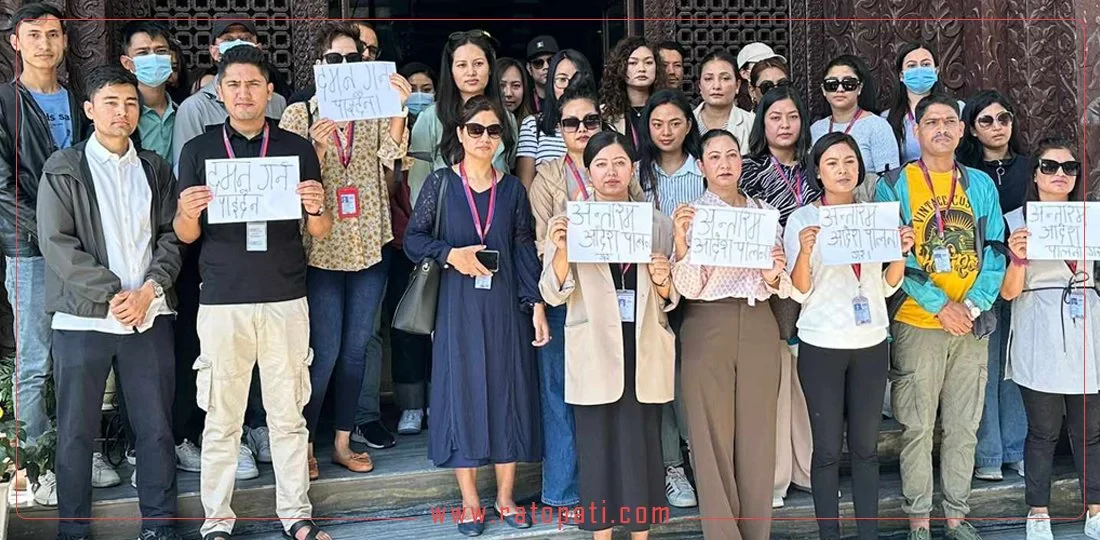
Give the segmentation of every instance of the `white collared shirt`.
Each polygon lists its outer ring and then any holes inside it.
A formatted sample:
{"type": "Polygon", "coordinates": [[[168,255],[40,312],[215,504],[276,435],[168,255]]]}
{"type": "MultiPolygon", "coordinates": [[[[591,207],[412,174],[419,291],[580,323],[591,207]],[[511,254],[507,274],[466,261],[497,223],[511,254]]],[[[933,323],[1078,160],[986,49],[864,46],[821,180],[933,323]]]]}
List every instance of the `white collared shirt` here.
{"type": "MultiPolygon", "coordinates": [[[[106,246],[108,269],[120,279],[123,291],[138,289],[146,280],[145,276],[152,261],[153,239],[151,217],[152,192],[139,158],[131,142],[125,155],[120,156],[108,151],[94,135],[87,140],[85,151],[95,193],[106,246]]],[[[89,331],[123,335],[134,333],[134,327],[124,326],[110,311],[104,319],[84,317],[58,312],[53,316],[52,325],[53,330],[89,331]]],[[[137,330],[142,333],[152,327],[156,316],[172,313],[163,297],[154,299],[150,306],[145,321],[137,330]]]]}
{"type": "MultiPolygon", "coordinates": [[[[755,118],[754,112],[746,111],[734,105],[731,109],[725,129],[737,138],[742,155],[747,155],[749,152],[749,138],[755,118]]],[[[702,113],[705,103],[702,103],[695,108],[694,112],[700,133],[704,136],[709,129],[705,125],[702,118],[702,113]]]]}

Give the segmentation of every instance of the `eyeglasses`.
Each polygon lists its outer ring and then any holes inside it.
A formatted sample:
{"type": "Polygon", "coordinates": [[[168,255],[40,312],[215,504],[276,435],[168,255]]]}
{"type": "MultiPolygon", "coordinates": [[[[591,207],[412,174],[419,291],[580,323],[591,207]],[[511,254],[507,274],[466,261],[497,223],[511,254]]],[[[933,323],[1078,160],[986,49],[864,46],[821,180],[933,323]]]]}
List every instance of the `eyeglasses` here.
{"type": "Polygon", "coordinates": [[[777,81],[764,81],[758,84],[757,87],[761,94],[766,94],[771,90],[775,88],[787,87],[791,85],[791,81],[785,78],[777,81]]]}
{"type": "Polygon", "coordinates": [[[539,70],[543,69],[543,67],[547,65],[549,60],[544,57],[536,58],[529,61],[529,62],[534,69],[539,70]]]}
{"type": "Polygon", "coordinates": [[[566,89],[573,78],[562,75],[554,78],[554,84],[555,88],[562,89],[566,89]]]}
{"type": "Polygon", "coordinates": [[[858,78],[851,77],[847,77],[843,79],[830,78],[824,80],[822,87],[826,92],[835,93],[841,88],[846,92],[856,91],[862,84],[858,78]]]}
{"type": "Polygon", "coordinates": [[[499,124],[494,124],[486,126],[476,123],[470,122],[464,125],[466,132],[471,136],[475,138],[480,138],[487,132],[490,138],[495,139],[500,139],[503,133],[503,127],[499,124]]]}
{"type": "Polygon", "coordinates": [[[363,61],[363,57],[359,52],[354,52],[343,54],[333,52],[324,54],[322,58],[326,64],[355,63],[363,61]]]}
{"type": "Polygon", "coordinates": [[[1047,175],[1053,175],[1060,169],[1065,176],[1077,176],[1080,171],[1080,161],[1070,161],[1060,162],[1048,159],[1040,159],[1038,168],[1041,173],[1047,175]]]}
{"type": "Polygon", "coordinates": [[[601,126],[601,119],[598,113],[591,113],[583,117],[583,119],[575,117],[566,117],[561,120],[562,131],[568,133],[576,132],[582,124],[589,131],[597,131],[601,126]]]}
{"type": "Polygon", "coordinates": [[[993,126],[995,121],[1005,128],[1013,123],[1014,117],[1012,113],[1008,111],[1002,111],[995,116],[989,115],[984,115],[976,119],[976,124],[984,128],[989,128],[993,126]]]}
{"type": "Polygon", "coordinates": [[[380,53],[380,49],[378,46],[370,45],[365,45],[366,60],[373,60],[377,58],[380,53]]]}

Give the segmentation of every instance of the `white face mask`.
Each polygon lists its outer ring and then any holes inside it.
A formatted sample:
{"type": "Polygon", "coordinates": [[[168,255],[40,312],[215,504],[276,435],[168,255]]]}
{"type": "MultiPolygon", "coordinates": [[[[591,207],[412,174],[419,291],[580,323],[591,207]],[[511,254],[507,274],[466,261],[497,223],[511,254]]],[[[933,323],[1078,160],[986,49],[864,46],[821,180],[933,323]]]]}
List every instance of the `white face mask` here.
{"type": "Polygon", "coordinates": [[[256,45],[254,43],[244,40],[236,39],[238,40],[224,41],[218,45],[219,54],[223,55],[229,50],[237,46],[246,45],[255,47],[256,45]]]}

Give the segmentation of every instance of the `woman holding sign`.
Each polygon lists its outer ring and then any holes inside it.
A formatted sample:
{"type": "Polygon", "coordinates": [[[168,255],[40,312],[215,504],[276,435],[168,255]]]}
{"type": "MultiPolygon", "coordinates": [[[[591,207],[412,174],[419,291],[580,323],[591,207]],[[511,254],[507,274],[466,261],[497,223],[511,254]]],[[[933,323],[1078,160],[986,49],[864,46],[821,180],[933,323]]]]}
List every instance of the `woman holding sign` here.
{"type": "MultiPolygon", "coordinates": [[[[1100,384],[1100,340],[1097,336],[1096,322],[1100,309],[1096,288],[1096,264],[1082,260],[1029,260],[1029,239],[1041,234],[1033,222],[1031,228],[1021,227],[1013,231],[1007,242],[1013,256],[999,293],[1007,300],[1013,300],[1010,346],[1006,375],[1019,385],[1027,415],[1028,431],[1024,449],[1025,457],[1026,501],[1030,508],[1027,523],[1027,538],[1051,539],[1049,505],[1052,462],[1061,431],[1064,414],[1079,476],[1086,488],[1084,499],[1089,508],[1084,533],[1090,538],[1100,538],[1100,466],[1100,384]],[[1085,463],[1092,467],[1086,474],[1085,463]]],[[[1027,194],[1025,208],[1036,202],[1074,202],[1084,206],[1081,163],[1076,156],[1075,145],[1063,140],[1049,139],[1041,142],[1035,155],[1038,161],[1027,194]]]]}
{"type": "MultiPolygon", "coordinates": [[[[660,405],[673,400],[674,338],[665,315],[679,300],[672,284],[668,256],[672,250],[672,226],[668,217],[653,211],[652,263],[648,264],[569,263],[568,240],[569,218],[561,215],[551,221],[540,286],[543,297],[553,306],[567,305],[565,340],[565,401],[573,405],[577,431],[585,435],[577,440],[580,502],[584,512],[596,512],[579,517],[581,529],[594,531],[594,538],[610,540],[614,523],[622,524],[636,540],[647,538],[650,523],[663,521],[662,514],[645,511],[661,506],[664,499],[660,428],[660,405]]],[[[604,202],[629,202],[634,159],[628,138],[616,132],[601,132],[591,138],[583,154],[584,164],[591,175],[594,200],[604,202]]]]}
{"type": "Polygon", "coordinates": [[[515,528],[528,528],[532,520],[519,518],[512,492],[517,462],[538,462],[542,453],[539,422],[538,377],[531,345],[544,346],[549,340],[544,308],[538,291],[539,265],[534,243],[532,218],[525,188],[516,177],[495,171],[492,160],[506,129],[507,114],[498,100],[476,95],[465,103],[456,130],[443,136],[442,150],[455,165],[435,171],[428,179],[404,238],[405,254],[416,263],[430,256],[443,266],[434,331],[430,405],[433,412],[427,454],[437,467],[454,468],[462,495],[464,514],[458,528],[463,534],[476,535],[483,531],[484,523],[473,518],[481,510],[476,481],[477,467],[494,464],[497,482],[496,509],[506,523],[515,528]],[[441,204],[439,238],[432,237],[437,207],[441,204]]]}
{"type": "Polygon", "coordinates": [[[774,243],[769,254],[773,265],[767,269],[708,266],[693,263],[690,248],[694,221],[699,207],[775,209],[766,203],[745,195],[739,185],[742,169],[741,149],[736,138],[726,130],[714,129],[703,136],[701,164],[707,181],[707,192],[691,205],[681,205],[674,214],[675,252],[672,274],[676,289],[691,301],[685,305],[680,338],[682,349],[682,388],[702,516],[704,536],[709,539],[742,538],[748,540],[769,539],[776,436],[776,391],[780,381],[779,352],[780,344],[778,328],[767,301],[774,295],[787,299],[792,291],[782,244],[782,227],[776,226],[774,243]]]}
{"type": "MultiPolygon", "coordinates": [[[[847,409],[847,441],[852,463],[853,495],[860,539],[866,540],[878,538],[878,499],[879,477],[877,446],[889,361],[889,319],[885,299],[900,288],[905,268],[904,258],[890,263],[883,273],[880,263],[825,266],[817,238],[821,228],[820,212],[822,207],[855,204],[855,190],[865,179],[866,171],[858,142],[846,133],[828,133],[819,139],[811,153],[817,187],[825,192],[820,200],[792,212],[784,235],[789,270],[794,287],[793,298],[803,305],[797,323],[800,345],[798,371],[810,414],[813,438],[813,453],[811,469],[812,491],[821,539],[840,539],[838,500],[839,468],[847,409]]],[[[899,229],[901,254],[910,250],[914,242],[914,231],[905,225],[899,229]]]]}

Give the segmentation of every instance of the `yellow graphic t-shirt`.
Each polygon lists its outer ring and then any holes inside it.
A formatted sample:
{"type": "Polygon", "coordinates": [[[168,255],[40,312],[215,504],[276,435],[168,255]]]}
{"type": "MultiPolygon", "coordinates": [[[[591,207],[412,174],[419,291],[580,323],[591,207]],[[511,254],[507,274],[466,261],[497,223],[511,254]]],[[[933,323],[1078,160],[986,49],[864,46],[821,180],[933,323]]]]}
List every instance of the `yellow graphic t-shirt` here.
{"type": "MultiPolygon", "coordinates": [[[[953,202],[945,214],[943,239],[938,232],[936,210],[928,184],[920,167],[911,163],[905,170],[910,196],[910,209],[916,241],[914,253],[920,267],[929,273],[933,283],[945,292],[949,299],[960,303],[975,281],[979,271],[978,257],[976,250],[976,228],[972,207],[961,184],[956,187],[953,202]],[[934,249],[944,246],[950,254],[951,272],[934,272],[933,256],[934,249]]],[[[926,329],[941,329],[942,325],[935,316],[924,309],[912,298],[907,298],[896,315],[895,321],[926,329]]],[[[952,182],[952,173],[930,173],[935,195],[941,210],[946,209],[952,182]]]]}

